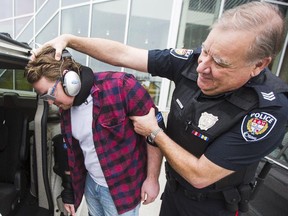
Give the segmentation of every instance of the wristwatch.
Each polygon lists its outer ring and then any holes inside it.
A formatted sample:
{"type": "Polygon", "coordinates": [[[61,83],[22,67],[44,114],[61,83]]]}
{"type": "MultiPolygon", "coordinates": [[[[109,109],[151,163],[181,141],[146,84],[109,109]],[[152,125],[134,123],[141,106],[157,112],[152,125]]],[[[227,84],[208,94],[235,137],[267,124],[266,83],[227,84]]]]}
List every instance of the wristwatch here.
{"type": "Polygon", "coordinates": [[[146,140],[149,144],[154,145],[155,145],[154,142],[154,141],[156,137],[159,132],[163,131],[162,128],[159,128],[155,130],[150,133],[150,135],[148,135],[146,140]]]}

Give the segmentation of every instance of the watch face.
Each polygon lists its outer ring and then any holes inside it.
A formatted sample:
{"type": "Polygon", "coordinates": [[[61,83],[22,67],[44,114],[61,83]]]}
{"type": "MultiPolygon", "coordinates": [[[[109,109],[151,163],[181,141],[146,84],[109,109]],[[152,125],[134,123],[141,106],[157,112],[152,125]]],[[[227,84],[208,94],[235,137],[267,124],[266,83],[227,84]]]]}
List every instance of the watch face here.
{"type": "Polygon", "coordinates": [[[147,136],[146,140],[148,143],[153,144],[153,138],[151,136],[147,136]]]}

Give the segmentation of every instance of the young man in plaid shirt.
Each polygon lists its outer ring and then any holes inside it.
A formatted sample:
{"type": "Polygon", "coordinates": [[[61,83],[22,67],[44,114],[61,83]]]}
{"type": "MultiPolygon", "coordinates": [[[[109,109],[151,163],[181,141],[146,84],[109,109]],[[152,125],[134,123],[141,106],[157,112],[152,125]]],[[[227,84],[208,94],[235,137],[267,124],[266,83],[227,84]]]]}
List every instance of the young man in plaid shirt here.
{"type": "Polygon", "coordinates": [[[158,148],[147,144],[145,138],[135,132],[129,116],[139,116],[147,114],[151,108],[155,106],[150,96],[133,75],[121,72],[105,72],[93,73],[90,68],[82,66],[73,60],[66,50],[63,54],[61,61],[54,60],[55,48],[47,47],[35,56],[27,65],[25,74],[29,82],[40,96],[50,104],[54,104],[60,108],[61,118],[61,129],[67,147],[68,165],[62,176],[64,190],[61,194],[66,210],[73,215],[81,202],[84,192],[90,215],[121,216],[138,216],[141,199],[144,205],[154,201],[159,192],[159,185],[158,180],[162,156],[158,148]]]}

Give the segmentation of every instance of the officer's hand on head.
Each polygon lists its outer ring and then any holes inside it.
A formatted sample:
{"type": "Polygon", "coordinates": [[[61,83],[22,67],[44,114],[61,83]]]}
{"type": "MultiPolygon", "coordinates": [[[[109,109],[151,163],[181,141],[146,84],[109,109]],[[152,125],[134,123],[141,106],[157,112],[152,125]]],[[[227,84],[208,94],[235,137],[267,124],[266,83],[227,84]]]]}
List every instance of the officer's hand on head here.
{"type": "Polygon", "coordinates": [[[44,45],[36,49],[33,49],[31,52],[30,60],[35,60],[35,56],[37,56],[42,49],[47,46],[51,46],[56,49],[55,55],[55,59],[59,61],[60,59],[61,61],[62,51],[67,47],[69,35],[68,34],[64,34],[57,37],[45,43],[44,44],[44,45]]]}

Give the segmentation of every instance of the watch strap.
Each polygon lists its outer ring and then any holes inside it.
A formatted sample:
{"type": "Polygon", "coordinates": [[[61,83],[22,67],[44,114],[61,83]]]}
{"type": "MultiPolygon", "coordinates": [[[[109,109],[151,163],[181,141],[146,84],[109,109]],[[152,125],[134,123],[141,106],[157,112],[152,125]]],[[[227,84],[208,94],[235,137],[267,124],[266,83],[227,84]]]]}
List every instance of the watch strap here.
{"type": "Polygon", "coordinates": [[[154,143],[154,141],[159,132],[160,132],[164,130],[161,128],[159,128],[151,132],[150,136],[149,134],[149,139],[150,143],[154,143]]]}

